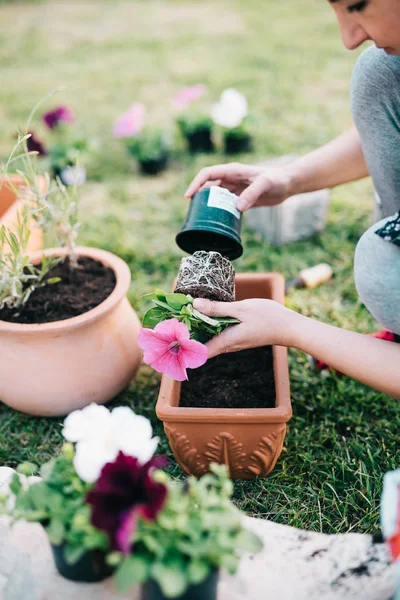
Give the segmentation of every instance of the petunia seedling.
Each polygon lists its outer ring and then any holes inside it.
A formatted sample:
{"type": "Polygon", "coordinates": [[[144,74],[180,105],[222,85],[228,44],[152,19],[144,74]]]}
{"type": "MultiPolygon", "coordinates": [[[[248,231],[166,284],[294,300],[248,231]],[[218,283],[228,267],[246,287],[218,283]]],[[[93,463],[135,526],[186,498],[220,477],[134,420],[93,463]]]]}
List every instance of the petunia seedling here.
{"type": "Polygon", "coordinates": [[[215,336],[220,334],[226,327],[240,323],[237,319],[229,317],[218,317],[212,318],[196,310],[193,306],[194,299],[189,295],[178,293],[166,293],[158,288],[155,292],[143,296],[150,299],[155,305],[147,311],[143,319],[143,327],[152,329],[160,322],[173,318],[185,324],[189,332],[191,339],[204,343],[208,341],[215,336]]]}

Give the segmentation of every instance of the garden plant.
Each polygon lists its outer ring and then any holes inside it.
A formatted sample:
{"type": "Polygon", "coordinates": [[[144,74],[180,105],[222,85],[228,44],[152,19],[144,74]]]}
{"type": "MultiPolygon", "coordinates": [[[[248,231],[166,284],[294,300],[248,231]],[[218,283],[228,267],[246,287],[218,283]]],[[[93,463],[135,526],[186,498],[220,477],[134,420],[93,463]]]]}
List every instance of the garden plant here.
{"type": "Polygon", "coordinates": [[[112,410],[93,404],[80,411],[73,412],[65,419],[62,434],[65,440],[60,454],[40,468],[41,479],[27,480],[20,473],[31,475],[35,465],[23,464],[11,480],[10,493],[1,499],[2,512],[10,514],[14,521],[23,520],[40,523],[45,529],[51,544],[56,565],[63,577],[77,581],[100,581],[116,571],[117,586],[121,592],[129,590],[136,584],[143,584],[143,598],[154,600],[179,597],[190,598],[194,590],[205,589],[198,599],[209,600],[215,599],[219,570],[236,573],[241,551],[258,552],[262,546],[259,538],[244,528],[242,514],[231,501],[233,489],[225,468],[217,465],[212,466],[212,473],[198,481],[193,478],[184,483],[175,481],[160,469],[167,463],[164,457],[154,455],[159,439],[153,435],[149,421],[126,407],[117,407],[112,410]]]}

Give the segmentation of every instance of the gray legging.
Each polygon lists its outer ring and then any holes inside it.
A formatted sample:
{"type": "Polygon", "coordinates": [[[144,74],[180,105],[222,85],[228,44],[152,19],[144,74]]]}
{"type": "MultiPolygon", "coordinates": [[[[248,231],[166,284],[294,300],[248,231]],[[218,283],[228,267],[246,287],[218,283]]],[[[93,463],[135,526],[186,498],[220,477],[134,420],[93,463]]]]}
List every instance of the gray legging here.
{"type": "Polygon", "coordinates": [[[377,193],[378,209],[382,221],[369,229],[361,238],[356,249],[354,264],[354,275],[356,287],[360,297],[374,318],[382,325],[396,334],[400,334],[400,247],[379,237],[375,232],[386,220],[390,216],[400,210],[400,56],[388,56],[384,51],[372,46],[361,55],[353,71],[351,91],[351,104],[354,122],[360,135],[364,155],[377,193]]]}

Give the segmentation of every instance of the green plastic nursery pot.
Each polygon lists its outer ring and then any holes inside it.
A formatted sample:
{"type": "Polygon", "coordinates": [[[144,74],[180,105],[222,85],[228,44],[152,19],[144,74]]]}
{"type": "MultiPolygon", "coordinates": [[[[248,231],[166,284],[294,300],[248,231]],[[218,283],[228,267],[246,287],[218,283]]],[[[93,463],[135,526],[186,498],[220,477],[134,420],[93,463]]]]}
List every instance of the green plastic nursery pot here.
{"type": "MultiPolygon", "coordinates": [[[[199,584],[190,586],[184,594],[174,598],[174,600],[217,600],[217,588],[219,577],[219,570],[213,570],[205,581],[199,584]]],[[[141,600],[169,600],[166,598],[157,582],[151,580],[142,586],[141,596],[141,600]]]]}
{"type": "Polygon", "coordinates": [[[72,565],[67,563],[64,557],[64,553],[65,543],[58,545],[51,544],[54,559],[56,567],[59,573],[65,578],[72,581],[92,583],[101,581],[111,576],[115,572],[115,567],[109,566],[106,562],[106,553],[100,550],[91,550],[82,555],[80,559],[72,565]]]}
{"type": "Polygon", "coordinates": [[[235,259],[241,256],[243,252],[243,248],[240,235],[241,229],[242,214],[236,208],[236,196],[225,189],[215,186],[197,192],[191,200],[186,218],[182,230],[176,235],[176,242],[179,247],[190,254],[200,250],[209,251],[216,251],[231,260],[235,259]]]}

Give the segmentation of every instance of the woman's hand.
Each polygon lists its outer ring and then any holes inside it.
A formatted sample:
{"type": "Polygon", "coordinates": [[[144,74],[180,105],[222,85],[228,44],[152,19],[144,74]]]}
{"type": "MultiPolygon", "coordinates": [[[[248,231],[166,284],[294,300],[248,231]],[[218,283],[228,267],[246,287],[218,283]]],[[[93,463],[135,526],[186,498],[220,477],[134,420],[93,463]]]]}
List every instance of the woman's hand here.
{"type": "Polygon", "coordinates": [[[190,198],[199,190],[212,185],[219,185],[240,196],[236,207],[243,212],[252,207],[261,206],[270,206],[279,204],[295,193],[293,186],[292,166],[272,167],[245,165],[237,163],[231,163],[203,168],[193,180],[184,196],[190,198]]]}
{"type": "Polygon", "coordinates": [[[260,299],[250,299],[231,303],[215,302],[197,298],[194,302],[194,307],[201,312],[211,317],[219,317],[230,316],[239,320],[240,324],[231,326],[207,343],[209,358],[225,352],[234,352],[248,348],[258,347],[266,345],[280,345],[287,346],[291,345],[291,326],[293,321],[298,315],[275,301],[260,299]]]}

